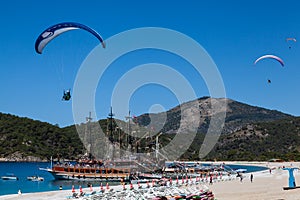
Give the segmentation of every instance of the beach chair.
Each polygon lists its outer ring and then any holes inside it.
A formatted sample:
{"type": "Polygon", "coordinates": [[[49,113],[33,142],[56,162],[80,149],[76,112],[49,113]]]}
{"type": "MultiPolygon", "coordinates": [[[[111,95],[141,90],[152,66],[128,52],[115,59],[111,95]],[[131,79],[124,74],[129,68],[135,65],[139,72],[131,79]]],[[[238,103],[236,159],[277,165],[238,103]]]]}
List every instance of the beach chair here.
{"type": "Polygon", "coordinates": [[[70,199],[79,198],[79,197],[78,193],[74,192],[72,195],[65,197],[68,199],[70,199]]]}
{"type": "Polygon", "coordinates": [[[95,191],[92,192],[88,194],[83,195],[86,197],[90,197],[98,193],[95,191]]]}

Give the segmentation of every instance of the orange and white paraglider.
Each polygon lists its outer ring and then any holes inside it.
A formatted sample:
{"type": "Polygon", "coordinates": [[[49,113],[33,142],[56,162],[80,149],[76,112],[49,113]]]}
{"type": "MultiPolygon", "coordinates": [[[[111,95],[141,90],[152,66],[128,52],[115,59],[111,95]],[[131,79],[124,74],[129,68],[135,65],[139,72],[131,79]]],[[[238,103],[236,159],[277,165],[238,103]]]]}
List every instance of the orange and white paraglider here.
{"type": "Polygon", "coordinates": [[[286,38],[286,42],[288,43],[289,47],[290,50],[292,46],[291,47],[292,43],[293,43],[297,42],[296,38],[288,37],[290,38],[286,38]]]}

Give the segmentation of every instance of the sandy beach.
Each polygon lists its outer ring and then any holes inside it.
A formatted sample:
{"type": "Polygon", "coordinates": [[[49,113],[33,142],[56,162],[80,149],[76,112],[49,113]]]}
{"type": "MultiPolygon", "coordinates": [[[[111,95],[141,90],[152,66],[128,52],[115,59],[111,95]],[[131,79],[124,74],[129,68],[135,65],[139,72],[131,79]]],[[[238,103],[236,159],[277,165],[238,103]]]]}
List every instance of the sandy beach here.
{"type": "MultiPolygon", "coordinates": [[[[300,200],[300,189],[284,190],[283,191],[283,187],[288,187],[288,171],[282,169],[281,166],[290,167],[300,167],[300,163],[298,162],[281,163],[255,162],[230,162],[230,164],[252,165],[259,166],[266,166],[272,169],[271,174],[268,170],[266,171],[257,172],[253,173],[254,178],[251,184],[249,173],[245,173],[242,183],[239,178],[235,178],[232,180],[220,180],[216,181],[211,185],[205,183],[208,187],[214,194],[216,199],[221,200],[251,200],[255,199],[260,200],[300,200]]],[[[32,193],[17,195],[19,194],[11,195],[0,196],[0,199],[13,200],[11,199],[42,200],[51,199],[60,200],[65,199],[72,194],[70,190],[62,190],[60,191],[56,191],[37,193],[32,193]]],[[[294,173],[296,180],[296,185],[300,187],[300,170],[295,170],[294,173]]],[[[110,187],[116,190],[122,190],[122,186],[110,187]]],[[[91,188],[83,188],[83,192],[89,193],[91,188]]],[[[94,190],[99,190],[99,187],[95,187],[94,190]]]]}
{"type": "MultiPolygon", "coordinates": [[[[209,186],[209,187],[213,192],[218,200],[255,200],[300,200],[300,189],[287,190],[283,190],[283,187],[288,187],[288,171],[277,168],[283,166],[288,167],[300,167],[300,162],[278,163],[247,163],[239,162],[239,164],[249,164],[259,166],[267,166],[271,168],[276,168],[272,170],[271,174],[267,171],[253,173],[254,176],[252,184],[250,178],[250,174],[245,174],[245,177],[241,183],[239,179],[229,181],[225,181],[219,182],[209,186]]],[[[294,174],[296,181],[296,185],[300,187],[300,170],[295,170],[294,174]]]]}

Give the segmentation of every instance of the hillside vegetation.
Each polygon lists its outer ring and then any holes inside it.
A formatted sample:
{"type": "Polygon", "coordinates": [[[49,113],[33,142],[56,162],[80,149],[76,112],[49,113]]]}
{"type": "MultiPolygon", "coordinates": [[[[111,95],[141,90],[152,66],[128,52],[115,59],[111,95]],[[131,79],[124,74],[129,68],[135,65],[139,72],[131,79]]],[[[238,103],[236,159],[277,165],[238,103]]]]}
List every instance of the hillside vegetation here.
{"type": "Polygon", "coordinates": [[[300,160],[300,118],[294,118],[296,117],[269,122],[261,122],[244,126],[241,130],[228,135],[223,135],[214,149],[209,156],[210,159],[224,160],[262,160],[260,161],[268,160],[274,158],[279,158],[283,160],[300,160]]]}
{"type": "Polygon", "coordinates": [[[51,124],[13,115],[0,113],[0,157],[9,160],[19,160],[32,161],[49,160],[51,156],[68,158],[72,159],[77,155],[83,153],[83,146],[75,130],[75,126],[63,128],[60,128],[51,124]]]}
{"type": "MultiPolygon", "coordinates": [[[[100,156],[96,158],[113,156],[116,152],[112,150],[112,146],[124,149],[130,148],[134,152],[152,152],[155,147],[155,135],[158,131],[163,133],[159,138],[159,142],[161,146],[167,145],[174,137],[179,130],[183,134],[190,134],[189,127],[193,125],[190,120],[181,121],[181,113],[184,112],[188,119],[200,118],[196,135],[191,146],[181,158],[187,160],[198,160],[199,150],[206,135],[210,122],[211,117],[218,113],[211,110],[213,104],[219,101],[226,102],[227,106],[225,110],[218,110],[218,112],[226,112],[225,124],[222,130],[222,134],[214,148],[203,160],[260,160],[265,161],[273,158],[277,158],[285,160],[300,160],[300,118],[291,116],[278,111],[252,106],[228,99],[216,99],[207,97],[203,97],[194,101],[185,103],[170,110],[164,116],[162,113],[154,114],[144,114],[133,119],[130,125],[130,131],[147,137],[141,138],[136,138],[133,136],[128,136],[125,132],[128,128],[128,123],[121,120],[113,120],[111,124],[109,120],[105,119],[95,122],[89,123],[90,134],[86,135],[87,124],[79,124],[76,130],[75,125],[62,128],[51,124],[27,118],[6,114],[0,113],[0,158],[4,160],[27,161],[34,161],[49,160],[52,155],[55,158],[76,159],[83,155],[87,151],[89,143],[92,141],[93,150],[100,156]],[[195,112],[196,107],[189,106],[198,101],[200,113],[195,112]],[[99,138],[100,127],[106,138],[99,138]],[[102,152],[103,147],[110,149],[109,152],[102,152]],[[182,122],[188,128],[179,128],[182,122]],[[151,120],[157,122],[153,124],[151,120]]],[[[161,152],[166,156],[169,152],[161,152]]]]}

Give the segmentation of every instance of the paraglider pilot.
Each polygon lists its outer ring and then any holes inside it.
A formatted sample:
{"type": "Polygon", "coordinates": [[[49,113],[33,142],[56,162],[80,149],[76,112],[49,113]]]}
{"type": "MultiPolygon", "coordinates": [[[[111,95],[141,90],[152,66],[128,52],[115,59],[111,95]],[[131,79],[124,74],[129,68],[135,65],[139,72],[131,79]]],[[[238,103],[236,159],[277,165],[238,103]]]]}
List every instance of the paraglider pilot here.
{"type": "Polygon", "coordinates": [[[67,101],[69,101],[71,98],[71,94],[70,89],[65,91],[64,89],[62,100],[67,101]]]}

